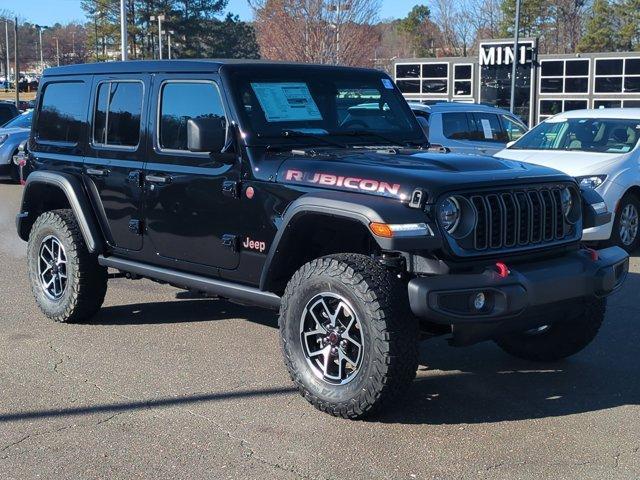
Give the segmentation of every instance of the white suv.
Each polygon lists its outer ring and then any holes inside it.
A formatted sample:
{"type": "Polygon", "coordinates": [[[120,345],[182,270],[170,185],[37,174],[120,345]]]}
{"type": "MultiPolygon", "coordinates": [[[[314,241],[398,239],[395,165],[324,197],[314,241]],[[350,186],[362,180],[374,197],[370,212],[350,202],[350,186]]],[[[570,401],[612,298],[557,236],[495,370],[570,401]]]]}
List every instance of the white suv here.
{"type": "Polygon", "coordinates": [[[639,224],[640,210],[640,151],[638,145],[640,137],[640,108],[616,109],[576,110],[559,114],[543,122],[494,156],[498,157],[553,167],[575,177],[582,187],[594,188],[604,199],[609,210],[616,213],[613,220],[605,225],[584,230],[583,241],[610,241],[631,252],[640,246],[639,224]]]}

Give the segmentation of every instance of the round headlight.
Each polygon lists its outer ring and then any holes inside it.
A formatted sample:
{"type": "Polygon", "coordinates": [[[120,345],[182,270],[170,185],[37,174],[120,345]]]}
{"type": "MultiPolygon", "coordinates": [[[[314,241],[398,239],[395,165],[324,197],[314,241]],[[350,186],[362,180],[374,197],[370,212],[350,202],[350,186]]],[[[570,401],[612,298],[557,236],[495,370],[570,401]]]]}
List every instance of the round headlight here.
{"type": "Polygon", "coordinates": [[[561,192],[561,204],[563,213],[567,218],[571,212],[573,205],[573,197],[568,187],[565,187],[561,192]]]}
{"type": "Polygon", "coordinates": [[[457,200],[453,197],[447,197],[440,205],[438,212],[439,219],[442,226],[448,233],[452,233],[456,228],[460,220],[460,208],[457,200]]]}

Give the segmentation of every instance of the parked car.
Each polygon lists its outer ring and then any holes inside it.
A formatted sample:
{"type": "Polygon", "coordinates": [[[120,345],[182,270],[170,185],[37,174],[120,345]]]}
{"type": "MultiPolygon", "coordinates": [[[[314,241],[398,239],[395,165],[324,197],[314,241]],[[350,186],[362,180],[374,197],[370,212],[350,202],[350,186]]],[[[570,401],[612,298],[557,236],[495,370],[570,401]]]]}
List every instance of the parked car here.
{"type": "Polygon", "coordinates": [[[630,252],[636,250],[640,245],[639,219],[640,213],[640,109],[634,108],[606,109],[576,110],[559,114],[541,123],[517,141],[496,155],[501,158],[516,160],[556,168],[576,178],[582,187],[593,188],[603,197],[609,210],[616,214],[610,223],[584,230],[583,240],[590,242],[605,241],[618,245],[630,252]]]}
{"type": "Polygon", "coordinates": [[[20,112],[14,103],[4,101],[0,101],[0,126],[19,115],[20,112]]]}
{"type": "Polygon", "coordinates": [[[33,109],[15,117],[11,120],[0,127],[0,177],[8,178],[16,182],[20,180],[20,167],[14,162],[14,158],[18,152],[20,144],[28,139],[33,115],[33,109]]]}
{"type": "Polygon", "coordinates": [[[360,418],[384,407],[392,408],[416,374],[420,335],[451,334],[452,344],[460,346],[491,339],[513,356],[542,362],[567,357],[585,348],[595,337],[605,316],[606,296],[620,287],[628,270],[628,253],[617,247],[593,251],[580,248],[581,229],[610,219],[600,195],[589,189],[583,195],[574,179],[557,170],[481,156],[430,152],[415,116],[387,73],[370,69],[264,62],[183,60],[101,63],[50,68],[44,74],[29,147],[29,161],[36,169],[28,176],[16,225],[19,237],[28,242],[27,265],[32,292],[42,312],[56,322],[88,322],[104,302],[110,267],[131,278],[146,278],[240,302],[278,310],[282,353],[290,376],[305,399],[324,412],[347,418],[360,418]],[[536,198],[537,211],[527,211],[524,198],[536,198]]]}
{"type": "Polygon", "coordinates": [[[434,145],[439,145],[457,153],[471,153],[492,155],[503,149],[509,141],[516,140],[527,131],[526,125],[514,115],[505,110],[481,104],[450,102],[441,102],[433,104],[426,104],[418,102],[409,102],[410,107],[418,119],[430,143],[434,145]]]}

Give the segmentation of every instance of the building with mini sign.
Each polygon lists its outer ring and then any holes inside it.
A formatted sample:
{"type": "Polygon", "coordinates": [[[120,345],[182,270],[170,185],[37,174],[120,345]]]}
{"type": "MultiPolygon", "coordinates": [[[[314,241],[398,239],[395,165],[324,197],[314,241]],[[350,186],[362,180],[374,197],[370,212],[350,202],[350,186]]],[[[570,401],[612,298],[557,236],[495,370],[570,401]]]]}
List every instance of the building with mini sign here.
{"type": "Polygon", "coordinates": [[[394,63],[394,77],[398,87],[407,99],[430,102],[449,101],[486,103],[509,110],[512,68],[514,57],[516,62],[515,112],[530,126],[563,111],[588,108],[640,107],[640,52],[551,55],[538,55],[537,39],[524,39],[519,42],[517,54],[513,53],[513,40],[481,41],[477,57],[458,57],[397,59],[394,63]]]}

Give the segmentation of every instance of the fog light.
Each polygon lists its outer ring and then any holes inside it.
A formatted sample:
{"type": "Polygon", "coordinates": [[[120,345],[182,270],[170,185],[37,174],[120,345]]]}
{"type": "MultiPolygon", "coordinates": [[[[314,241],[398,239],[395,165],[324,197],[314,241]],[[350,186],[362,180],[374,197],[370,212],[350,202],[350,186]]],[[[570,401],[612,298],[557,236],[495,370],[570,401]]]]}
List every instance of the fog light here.
{"type": "Polygon", "coordinates": [[[480,292],[475,295],[473,302],[474,308],[477,310],[481,310],[484,308],[486,300],[485,296],[483,292],[480,292]]]}

